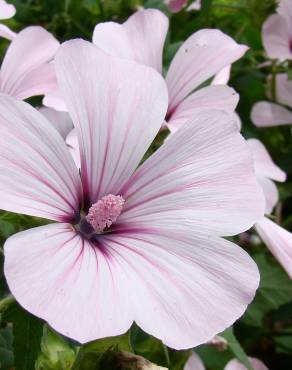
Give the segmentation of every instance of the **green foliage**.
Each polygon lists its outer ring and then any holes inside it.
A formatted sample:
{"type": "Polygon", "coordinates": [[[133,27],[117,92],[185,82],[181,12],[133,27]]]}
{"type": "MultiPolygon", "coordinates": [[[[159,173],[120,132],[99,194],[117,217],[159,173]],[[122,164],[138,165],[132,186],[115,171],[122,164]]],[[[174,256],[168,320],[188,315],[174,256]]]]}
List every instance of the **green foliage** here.
{"type": "Polygon", "coordinates": [[[13,341],[14,359],[15,370],[30,370],[34,369],[35,364],[40,348],[43,326],[43,322],[27,312],[16,303],[13,303],[4,313],[3,317],[6,322],[12,323],[13,331],[13,341]]]}
{"type": "Polygon", "coordinates": [[[229,328],[219,335],[223,337],[223,338],[227,340],[228,345],[229,349],[238,360],[249,370],[253,370],[253,369],[249,360],[245,352],[240,344],[234,335],[233,330],[233,328],[229,328]]]}
{"type": "Polygon", "coordinates": [[[254,256],[254,258],[260,270],[261,278],[260,286],[255,299],[249,307],[243,319],[244,323],[248,325],[261,327],[266,314],[273,310],[277,309],[281,306],[291,301],[292,293],[292,286],[291,281],[287,275],[275,260],[269,256],[262,253],[254,256]]]}
{"type": "Polygon", "coordinates": [[[227,362],[236,357],[248,370],[253,370],[252,366],[245,351],[236,337],[235,338],[234,332],[231,326],[218,336],[218,341],[224,341],[224,345],[212,343],[208,343],[197,348],[196,347],[196,351],[201,357],[208,368],[216,370],[222,370],[226,367],[227,362]]]}
{"type": "Polygon", "coordinates": [[[10,369],[13,367],[14,359],[13,349],[12,342],[13,342],[12,325],[6,325],[6,327],[0,329],[0,369],[10,369]]]}
{"type": "Polygon", "coordinates": [[[41,351],[38,357],[36,364],[36,370],[70,370],[75,360],[76,355],[76,351],[74,347],[70,345],[66,339],[59,335],[51,329],[46,325],[44,325],[43,330],[43,334],[41,342],[41,351]]]}
{"type": "Polygon", "coordinates": [[[167,347],[159,340],[153,337],[148,335],[140,329],[137,325],[133,325],[130,332],[130,336],[131,346],[135,354],[139,355],[161,366],[168,367],[170,363],[169,355],[167,347]]]}
{"type": "Polygon", "coordinates": [[[111,337],[95,341],[88,343],[81,347],[79,351],[76,359],[71,370],[111,370],[112,363],[110,362],[114,359],[113,352],[124,351],[131,352],[131,347],[130,342],[129,333],[123,335],[115,337],[111,337]]]}

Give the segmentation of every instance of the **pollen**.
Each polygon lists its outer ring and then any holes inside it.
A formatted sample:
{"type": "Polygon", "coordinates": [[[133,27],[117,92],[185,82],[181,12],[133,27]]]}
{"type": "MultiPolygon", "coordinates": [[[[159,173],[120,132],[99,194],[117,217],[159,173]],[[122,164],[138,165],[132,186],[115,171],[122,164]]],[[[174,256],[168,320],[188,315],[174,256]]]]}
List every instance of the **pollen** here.
{"type": "Polygon", "coordinates": [[[102,233],[105,229],[110,227],[114,223],[115,223],[117,219],[121,213],[125,201],[122,196],[109,194],[99,200],[90,207],[86,220],[92,227],[97,233],[102,233]]]}

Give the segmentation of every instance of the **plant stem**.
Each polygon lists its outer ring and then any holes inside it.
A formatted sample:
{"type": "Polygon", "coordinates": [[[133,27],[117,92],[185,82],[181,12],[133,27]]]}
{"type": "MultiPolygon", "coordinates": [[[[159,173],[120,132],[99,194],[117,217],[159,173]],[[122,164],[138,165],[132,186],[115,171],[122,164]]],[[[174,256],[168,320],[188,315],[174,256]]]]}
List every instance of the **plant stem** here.
{"type": "Polygon", "coordinates": [[[6,309],[9,305],[15,301],[15,299],[11,294],[7,296],[1,300],[0,301],[0,311],[2,311],[6,309]]]}

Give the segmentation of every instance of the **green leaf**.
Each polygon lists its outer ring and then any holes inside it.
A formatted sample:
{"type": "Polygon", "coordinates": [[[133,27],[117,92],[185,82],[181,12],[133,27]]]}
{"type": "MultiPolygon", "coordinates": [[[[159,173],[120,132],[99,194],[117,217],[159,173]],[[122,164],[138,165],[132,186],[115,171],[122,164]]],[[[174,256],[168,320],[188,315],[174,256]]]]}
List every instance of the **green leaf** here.
{"type": "Polygon", "coordinates": [[[191,353],[190,350],[179,350],[181,351],[173,350],[169,349],[169,356],[170,362],[169,369],[172,370],[184,370],[185,363],[186,363],[191,353]]]}
{"type": "Polygon", "coordinates": [[[39,355],[36,365],[36,370],[70,370],[75,359],[76,355],[75,349],[71,347],[68,341],[48,327],[48,325],[44,325],[42,338],[41,345],[41,352],[39,355]]]}
{"type": "Polygon", "coordinates": [[[15,233],[15,225],[9,222],[4,220],[0,220],[0,236],[4,238],[7,238],[14,233],[15,233]]]}
{"type": "Polygon", "coordinates": [[[206,21],[207,25],[208,23],[209,25],[210,21],[211,8],[213,0],[202,0],[201,3],[201,8],[200,12],[202,17],[205,17],[206,21]]]}
{"type": "Polygon", "coordinates": [[[213,346],[208,344],[205,344],[195,348],[195,352],[199,355],[205,365],[208,369],[224,370],[225,367],[229,360],[230,361],[234,357],[233,352],[232,354],[230,350],[222,351],[218,351],[218,349],[217,348],[213,346]]]}
{"type": "Polygon", "coordinates": [[[0,329],[0,369],[8,369],[13,367],[14,360],[12,343],[13,339],[12,329],[12,325],[8,325],[4,328],[0,329]]]}
{"type": "Polygon", "coordinates": [[[107,358],[109,352],[126,351],[131,352],[131,347],[128,332],[126,334],[119,336],[102,339],[88,343],[81,347],[78,353],[78,355],[73,365],[72,370],[106,370],[101,366],[103,366],[105,358],[107,358]]]}
{"type": "Polygon", "coordinates": [[[211,8],[211,7],[213,0],[202,0],[201,3],[201,11],[204,12],[210,12],[211,8]]]}
{"type": "Polygon", "coordinates": [[[161,366],[168,367],[170,362],[168,350],[166,346],[158,339],[151,336],[147,334],[141,329],[135,324],[131,327],[130,336],[131,343],[134,353],[143,357],[152,362],[157,364],[161,366]]]}
{"type": "Polygon", "coordinates": [[[292,293],[292,282],[278,263],[270,256],[261,253],[253,257],[259,268],[261,277],[260,286],[255,299],[249,307],[244,317],[243,322],[248,325],[257,326],[262,326],[264,317],[269,311],[277,309],[282,305],[291,301],[292,293]]]}
{"type": "Polygon", "coordinates": [[[168,43],[165,48],[164,53],[163,60],[165,61],[163,62],[164,68],[164,72],[166,75],[166,68],[168,68],[176,53],[183,42],[181,41],[177,41],[179,42],[172,43],[168,43]]]}
{"type": "Polygon", "coordinates": [[[40,349],[40,345],[42,334],[43,322],[27,312],[23,309],[15,302],[5,312],[3,316],[5,320],[11,322],[13,326],[13,344],[15,360],[15,370],[31,370],[35,368],[35,362],[37,358],[40,349]]]}
{"type": "Polygon", "coordinates": [[[172,15],[171,14],[168,7],[163,1],[159,0],[146,0],[144,4],[144,7],[147,8],[153,8],[158,9],[168,16],[172,15]]]}
{"type": "Polygon", "coordinates": [[[233,331],[233,327],[227,329],[222,333],[219,335],[221,336],[227,340],[229,349],[233,352],[234,356],[249,370],[253,370],[253,368],[248,358],[240,344],[234,335],[233,331]]]}

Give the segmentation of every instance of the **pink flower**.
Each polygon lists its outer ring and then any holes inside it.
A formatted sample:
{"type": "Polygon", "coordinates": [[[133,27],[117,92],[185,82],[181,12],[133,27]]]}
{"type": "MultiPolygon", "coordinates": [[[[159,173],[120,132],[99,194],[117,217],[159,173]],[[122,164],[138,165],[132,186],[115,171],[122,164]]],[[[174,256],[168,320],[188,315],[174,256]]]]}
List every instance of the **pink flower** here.
{"type": "Polygon", "coordinates": [[[8,48],[1,66],[0,92],[13,96],[18,99],[24,99],[36,95],[41,95],[50,90],[56,87],[55,71],[51,62],[59,46],[58,41],[49,33],[41,27],[36,26],[32,26],[24,29],[16,35],[8,48]]]}
{"type": "Polygon", "coordinates": [[[16,11],[15,6],[11,4],[6,4],[8,3],[4,0],[0,0],[0,19],[7,19],[11,18],[15,15],[16,11]]]}
{"type": "Polygon", "coordinates": [[[68,113],[66,112],[60,112],[50,108],[45,107],[41,107],[39,110],[49,121],[55,128],[60,134],[63,138],[65,140],[66,140],[68,136],[73,129],[73,123],[68,113]]]}
{"type": "Polygon", "coordinates": [[[78,169],[82,168],[81,167],[80,158],[80,151],[76,131],[74,128],[72,120],[67,112],[57,111],[51,108],[43,107],[39,109],[41,112],[49,121],[61,135],[65,141],[69,150],[78,169]]]}
{"type": "MultiPolygon", "coordinates": [[[[247,370],[247,368],[241,363],[236,359],[232,359],[232,360],[228,362],[229,363],[225,366],[224,370],[247,370]]],[[[249,358],[250,362],[253,368],[253,370],[269,370],[262,361],[256,358],[250,357],[249,358]]]]}
{"type": "Polygon", "coordinates": [[[7,26],[3,24],[0,24],[0,37],[2,37],[9,40],[13,40],[16,36],[17,34],[13,31],[7,26]]]}
{"type": "Polygon", "coordinates": [[[196,0],[190,4],[187,9],[187,11],[191,11],[195,10],[197,11],[201,9],[201,0],[196,0]]]}
{"type": "MultiPolygon", "coordinates": [[[[8,19],[14,16],[16,11],[15,7],[11,4],[7,4],[7,2],[3,0],[0,0],[0,19],[8,19]]],[[[9,27],[3,24],[0,24],[0,37],[3,37],[9,40],[12,40],[16,35],[16,33],[12,31],[9,27]]]]}
{"type": "MultiPolygon", "coordinates": [[[[200,358],[197,354],[193,352],[189,359],[184,367],[184,370],[205,370],[205,366],[200,358]]],[[[224,370],[247,370],[247,368],[241,363],[236,359],[231,359],[224,368],[224,370]]],[[[261,360],[257,359],[258,358],[249,357],[249,360],[253,368],[253,370],[268,370],[268,369],[261,360]]]]}
{"type": "MultiPolygon", "coordinates": [[[[288,79],[288,74],[278,74],[276,77],[276,96],[277,102],[285,106],[274,103],[266,101],[262,101],[257,103],[253,106],[251,114],[251,118],[254,124],[258,127],[266,127],[277,126],[281,125],[292,124],[292,112],[284,106],[292,108],[292,81],[288,79]]],[[[271,95],[269,91],[267,91],[267,95],[271,95]]]]}
{"type": "Polygon", "coordinates": [[[259,282],[259,275],[256,265],[243,249],[220,237],[237,234],[251,227],[263,214],[264,203],[261,191],[255,179],[250,152],[231,117],[220,111],[204,112],[194,118],[175,134],[137,169],[142,158],[158,132],[167,109],[167,88],[161,76],[152,69],[132,61],[122,60],[107,55],[90,43],[77,40],[63,44],[56,56],[55,65],[59,86],[77,133],[80,148],[81,168],[80,175],[61,136],[42,114],[27,104],[2,94],[0,100],[0,204],[2,209],[48,219],[57,222],[16,234],[5,242],[5,275],[12,293],[24,308],[45,320],[59,332],[81,342],[125,333],[134,321],[145,331],[158,338],[171,347],[178,349],[192,347],[207,341],[233,323],[244,311],[253,298],[259,282]]]}
{"type": "MultiPolygon", "coordinates": [[[[188,2],[187,0],[164,0],[164,2],[169,8],[169,9],[172,13],[176,13],[181,11],[181,10],[187,6],[188,2]]],[[[198,10],[200,10],[201,6],[201,0],[196,0],[190,4],[187,8],[187,11],[198,10]]]]}
{"type": "Polygon", "coordinates": [[[277,14],[272,15],[267,19],[263,25],[262,32],[263,43],[267,54],[270,58],[274,58],[282,60],[288,59],[292,59],[292,4],[291,0],[281,0],[279,6],[277,10],[277,14]]]}
{"type": "Polygon", "coordinates": [[[200,357],[194,352],[193,352],[186,363],[184,367],[184,370],[205,370],[205,367],[200,357]]]}
{"type": "MultiPolygon", "coordinates": [[[[279,197],[277,188],[272,180],[282,182],[286,180],[286,175],[273,161],[263,144],[258,139],[250,139],[248,142],[254,158],[255,170],[256,175],[265,195],[266,201],[266,215],[270,215],[278,201],[279,197]]],[[[258,220],[255,226],[256,230],[263,241],[291,278],[292,278],[292,234],[278,225],[267,217],[263,217],[262,219],[258,220]]]]}
{"type": "Polygon", "coordinates": [[[176,13],[180,11],[187,5],[188,1],[189,0],[164,0],[164,2],[169,8],[171,12],[176,13]]]}
{"type": "MultiPolygon", "coordinates": [[[[221,109],[229,113],[233,112],[238,102],[238,96],[232,88],[222,85],[208,86],[192,92],[204,82],[241,57],[247,50],[246,46],[237,44],[234,40],[219,30],[211,29],[203,29],[191,35],[178,50],[171,63],[165,78],[168,87],[169,103],[165,119],[170,130],[174,132],[192,116],[202,110],[221,109]]],[[[168,19],[163,13],[154,9],[139,10],[122,24],[112,22],[100,23],[95,28],[92,41],[100,48],[112,55],[134,60],[138,62],[155,68],[158,72],[162,74],[162,56],[165,38],[168,30],[168,19]]]]}
{"type": "Polygon", "coordinates": [[[225,67],[220,71],[216,74],[212,81],[212,84],[215,85],[226,85],[228,82],[230,78],[231,70],[231,65],[228,65],[225,67]]]}

